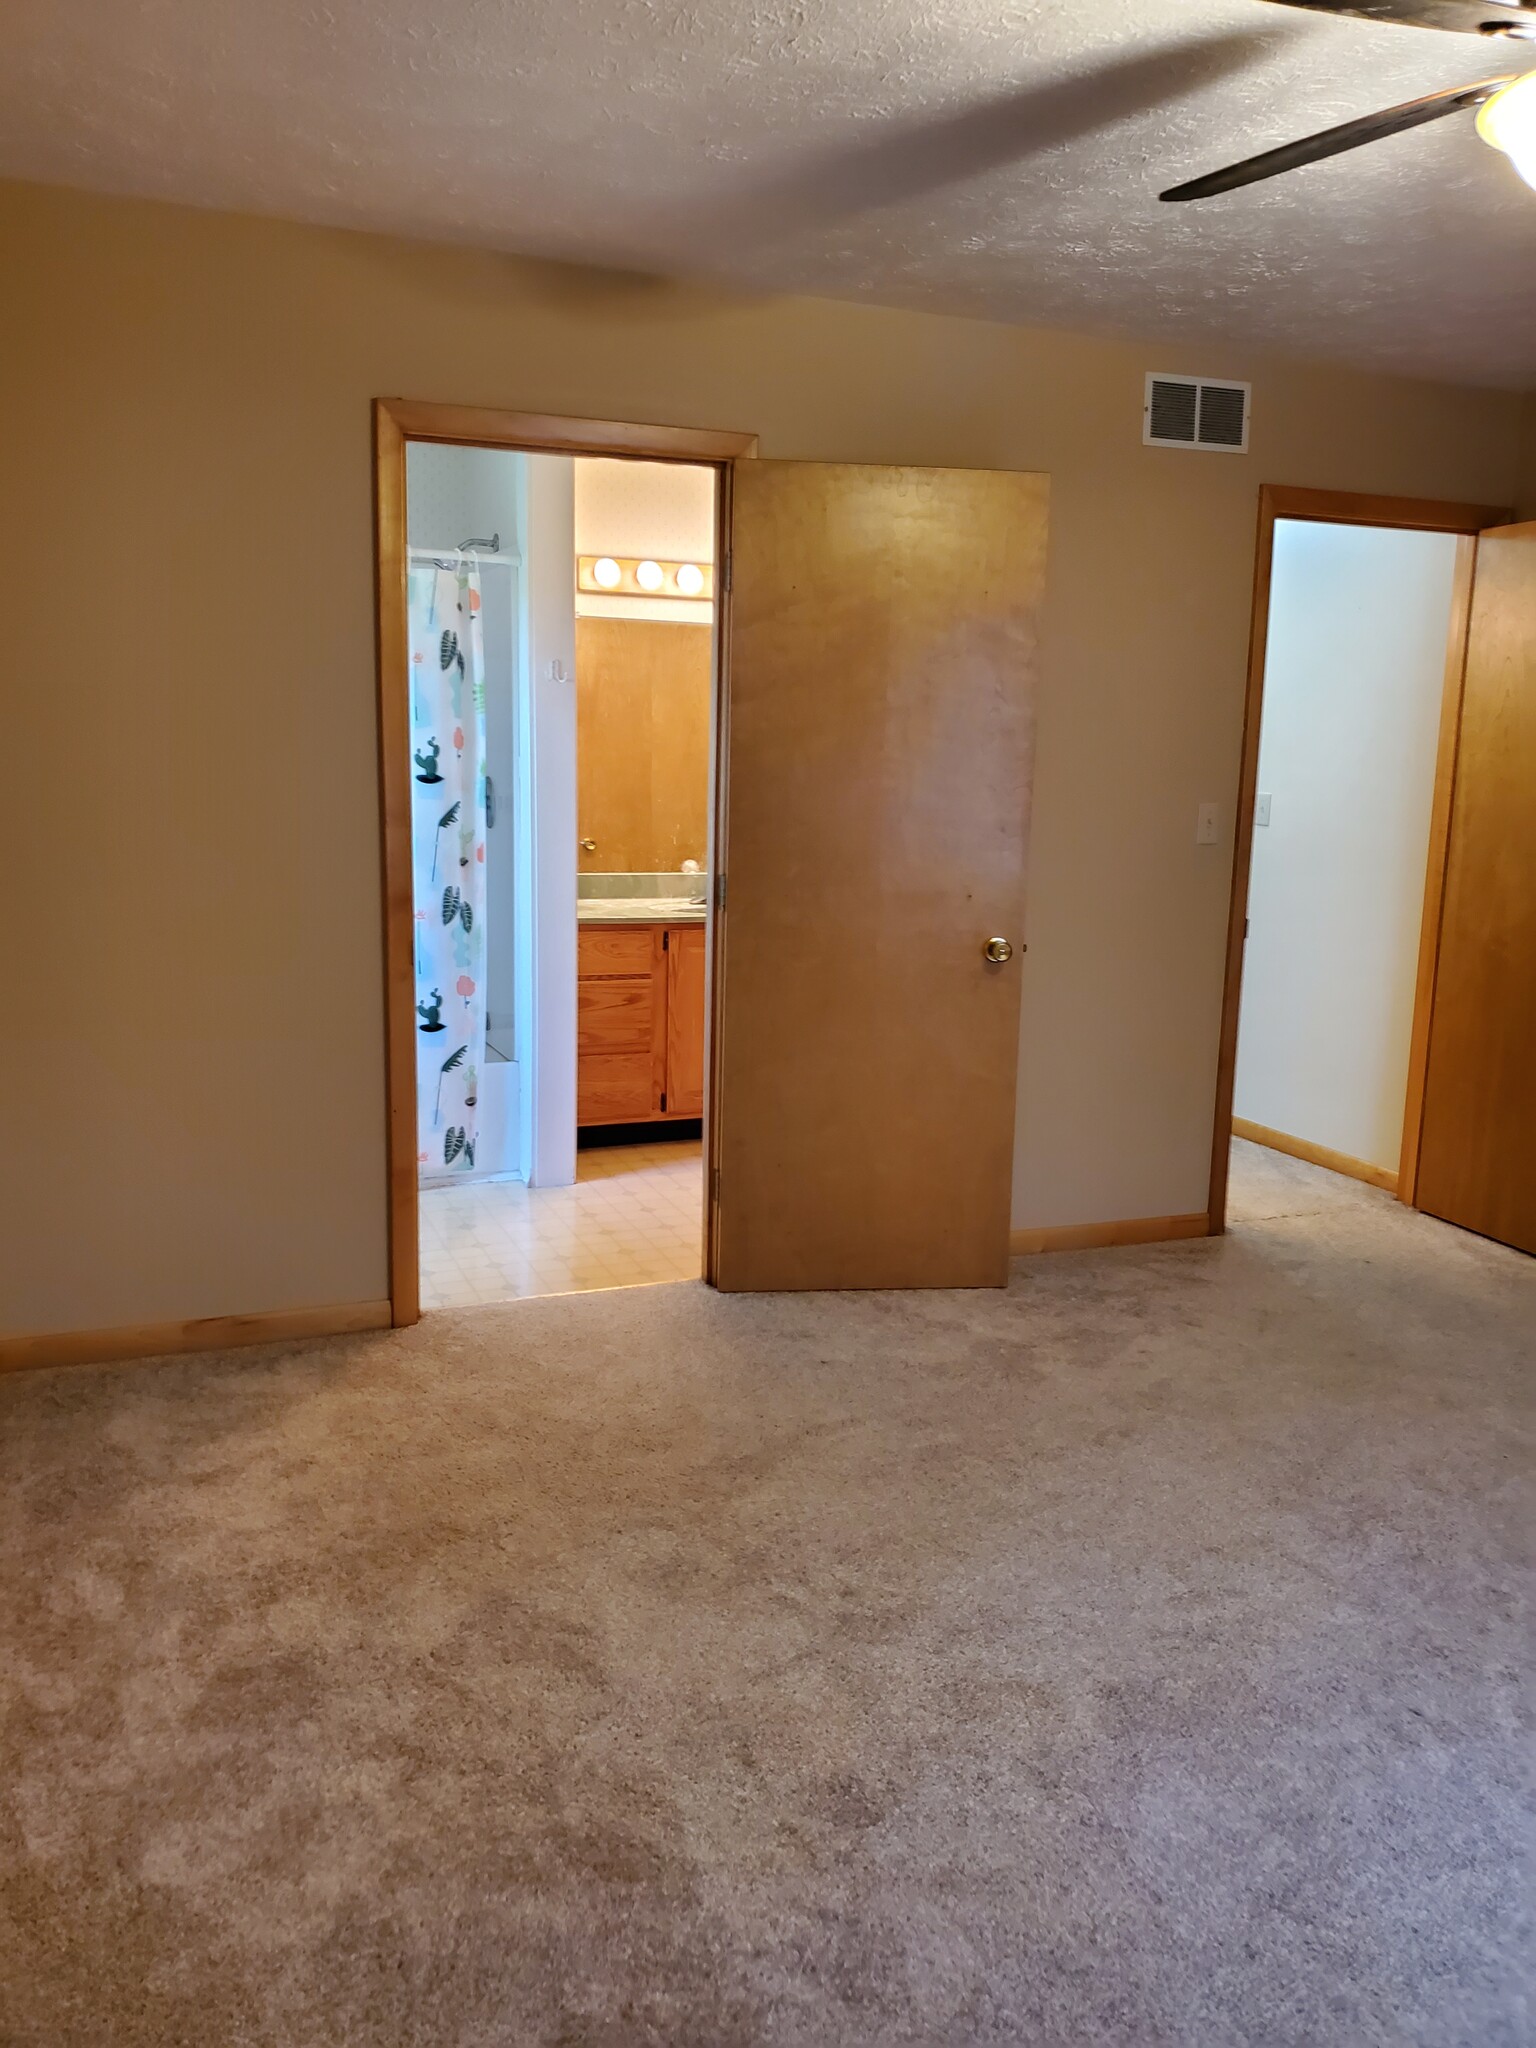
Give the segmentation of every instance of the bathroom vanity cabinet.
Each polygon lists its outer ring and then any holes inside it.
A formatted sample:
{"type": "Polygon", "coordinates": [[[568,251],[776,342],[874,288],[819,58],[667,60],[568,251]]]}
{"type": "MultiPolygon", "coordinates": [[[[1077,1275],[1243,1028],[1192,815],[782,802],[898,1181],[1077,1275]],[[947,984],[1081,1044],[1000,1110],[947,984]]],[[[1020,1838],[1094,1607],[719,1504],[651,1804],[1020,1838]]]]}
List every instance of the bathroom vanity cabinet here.
{"type": "Polygon", "coordinates": [[[705,928],[702,920],[680,923],[628,919],[612,923],[582,921],[578,930],[578,1034],[577,1119],[579,1126],[697,1118],[702,1114],[705,1019],[705,928]]]}

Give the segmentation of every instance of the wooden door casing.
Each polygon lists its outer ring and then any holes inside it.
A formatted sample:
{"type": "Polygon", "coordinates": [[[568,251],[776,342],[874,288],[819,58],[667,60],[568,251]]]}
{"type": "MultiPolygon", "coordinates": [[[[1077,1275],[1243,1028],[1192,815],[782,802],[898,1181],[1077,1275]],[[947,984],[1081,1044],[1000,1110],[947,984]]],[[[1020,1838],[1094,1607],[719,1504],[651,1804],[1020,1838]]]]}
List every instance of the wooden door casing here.
{"type": "Polygon", "coordinates": [[[1473,582],[1419,1145],[1415,1203],[1427,1213],[1536,1254],[1536,526],[1535,522],[1485,532],[1478,540],[1473,582]]]}
{"type": "Polygon", "coordinates": [[[1036,630],[1045,559],[1048,479],[1026,474],[752,461],[733,470],[724,729],[724,912],[717,922],[716,1085],[710,1146],[719,1189],[711,1214],[710,1276],[724,1289],[997,1285],[1007,1280],[1036,630]],[[1009,964],[987,965],[982,948],[994,933],[1015,945],[1009,964]]]}

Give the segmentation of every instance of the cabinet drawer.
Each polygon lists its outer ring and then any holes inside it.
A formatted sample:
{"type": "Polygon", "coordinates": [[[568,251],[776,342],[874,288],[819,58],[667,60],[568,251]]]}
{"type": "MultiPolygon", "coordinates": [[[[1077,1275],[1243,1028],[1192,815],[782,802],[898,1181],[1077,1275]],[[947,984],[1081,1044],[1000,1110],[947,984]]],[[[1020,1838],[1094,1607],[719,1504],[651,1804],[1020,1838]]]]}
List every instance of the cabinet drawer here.
{"type": "Polygon", "coordinates": [[[655,980],[648,971],[644,978],[617,978],[578,982],[578,1052],[583,1058],[589,1054],[650,1052],[653,1042],[655,1003],[655,980]]]}
{"type": "Polygon", "coordinates": [[[648,1051],[628,1053],[584,1053],[578,1063],[577,1090],[577,1114],[580,1125],[648,1120],[654,1108],[652,1054],[648,1051]]]}
{"type": "Polygon", "coordinates": [[[635,976],[652,972],[654,936],[651,926],[578,928],[578,978],[584,980],[596,977],[635,976]]]}

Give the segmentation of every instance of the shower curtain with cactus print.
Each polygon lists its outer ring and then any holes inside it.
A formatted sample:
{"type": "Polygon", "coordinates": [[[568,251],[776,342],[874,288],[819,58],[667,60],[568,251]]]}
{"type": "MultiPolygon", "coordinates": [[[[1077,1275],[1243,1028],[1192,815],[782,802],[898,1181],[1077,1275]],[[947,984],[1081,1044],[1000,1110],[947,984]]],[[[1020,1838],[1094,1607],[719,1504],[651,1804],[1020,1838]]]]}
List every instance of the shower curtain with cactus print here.
{"type": "Polygon", "coordinates": [[[476,1153],[478,1087],[485,1056],[485,916],[486,867],[485,700],[479,569],[473,557],[458,556],[411,564],[408,584],[417,1036],[418,1172],[425,1181],[472,1172],[476,1153]]]}

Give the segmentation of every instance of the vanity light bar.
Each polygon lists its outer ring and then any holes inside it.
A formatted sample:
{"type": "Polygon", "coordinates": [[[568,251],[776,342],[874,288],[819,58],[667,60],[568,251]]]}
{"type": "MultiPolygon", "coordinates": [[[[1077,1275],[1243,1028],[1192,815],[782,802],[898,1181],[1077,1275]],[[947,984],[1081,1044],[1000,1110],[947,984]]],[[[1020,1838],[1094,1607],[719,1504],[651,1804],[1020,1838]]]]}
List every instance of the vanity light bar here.
{"type": "Polygon", "coordinates": [[[641,597],[699,602],[712,600],[714,593],[714,573],[713,564],[597,555],[579,555],[577,559],[577,585],[580,592],[606,596],[641,597]]]}

